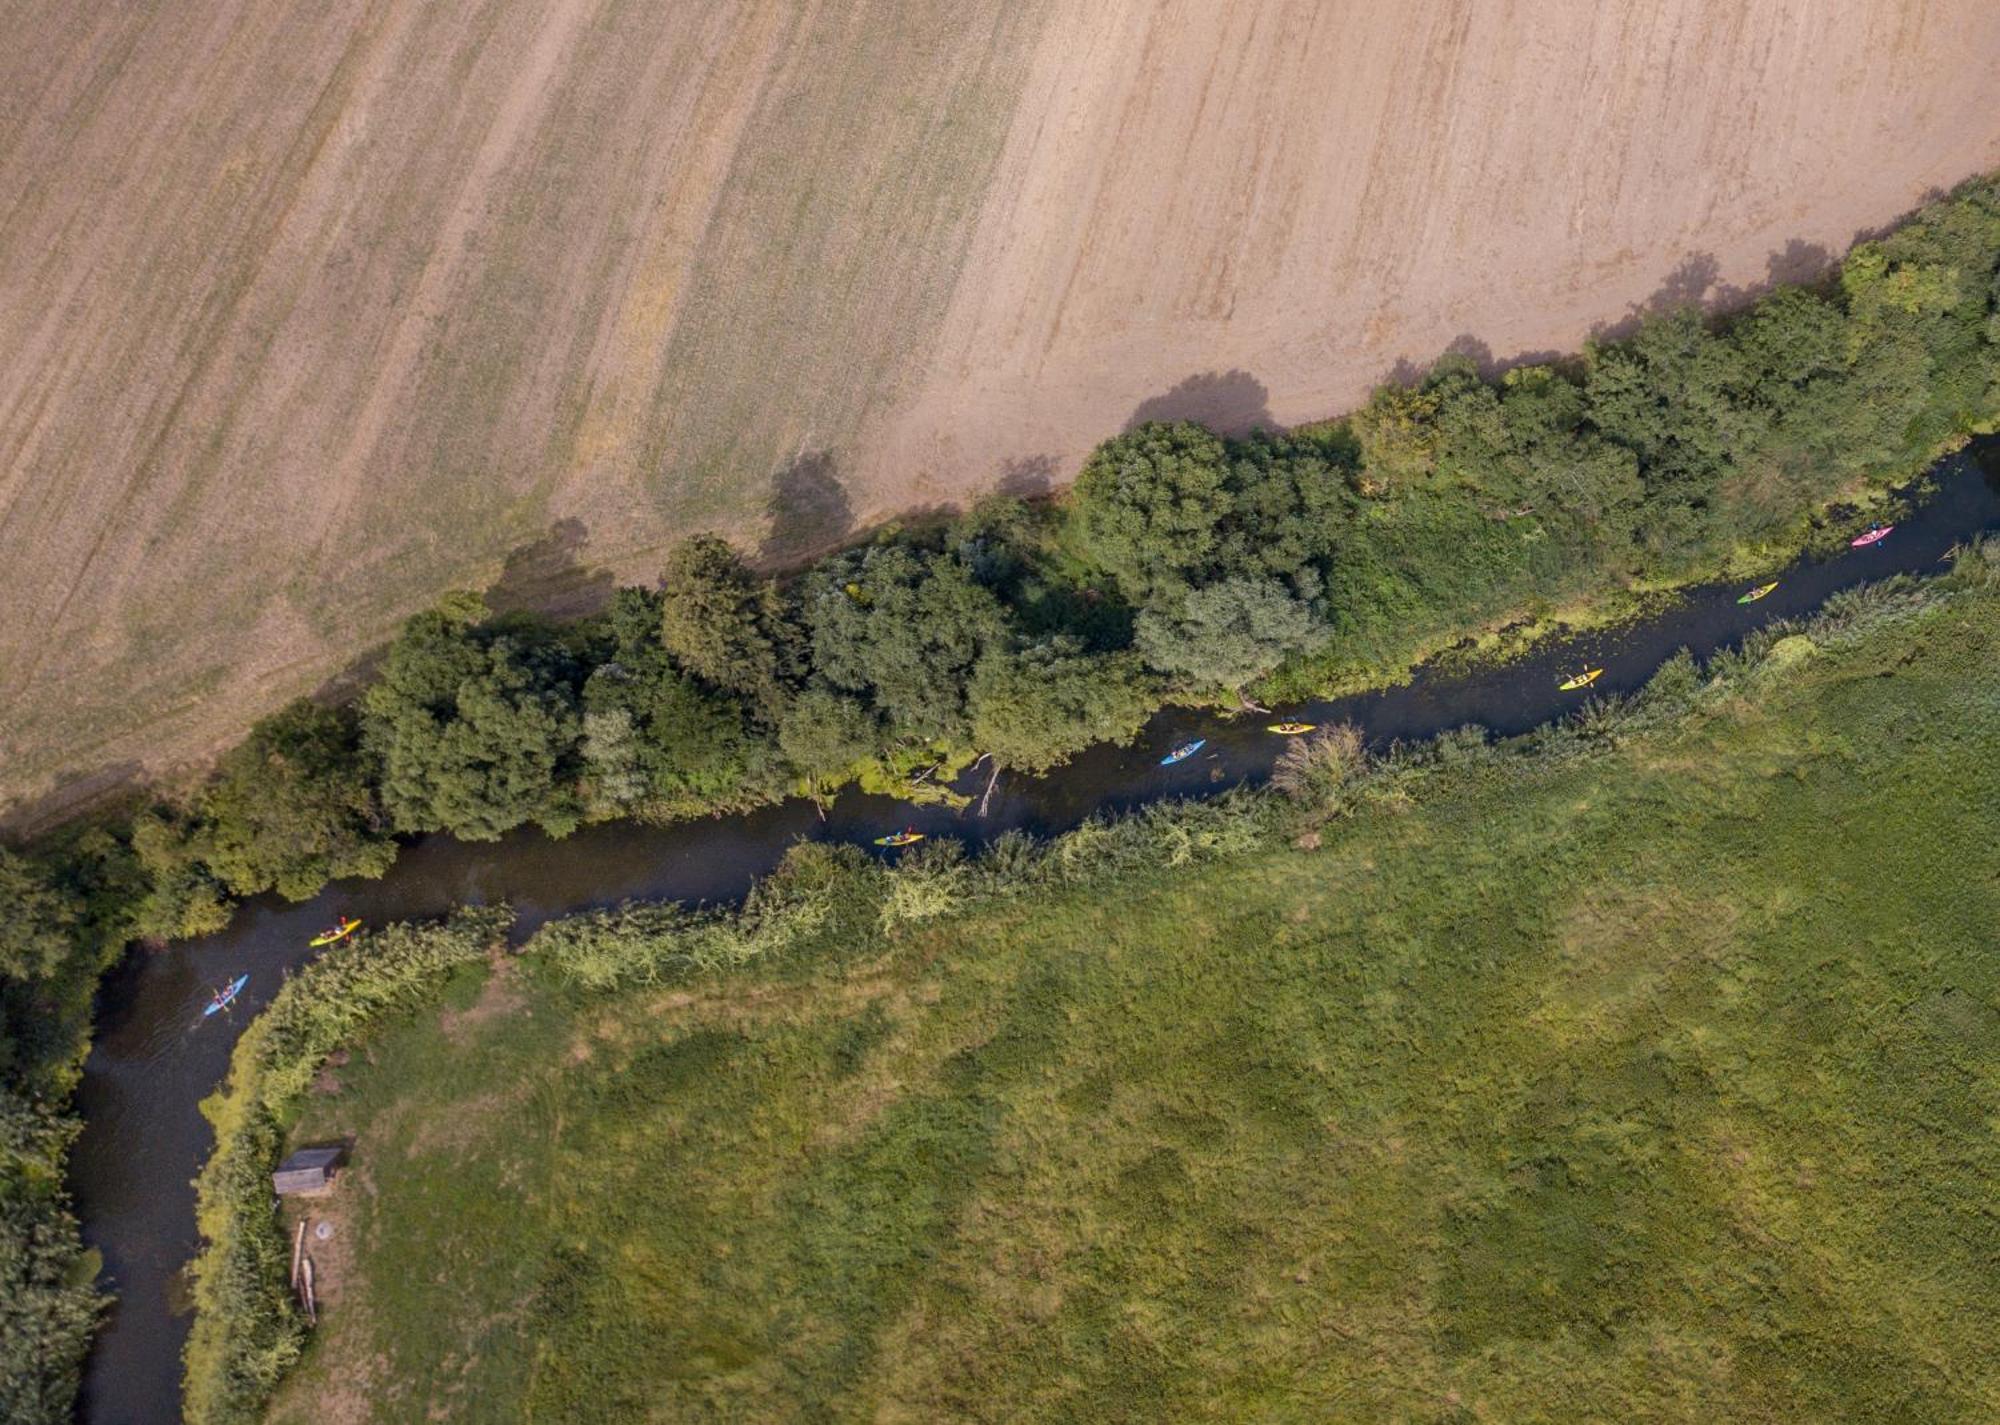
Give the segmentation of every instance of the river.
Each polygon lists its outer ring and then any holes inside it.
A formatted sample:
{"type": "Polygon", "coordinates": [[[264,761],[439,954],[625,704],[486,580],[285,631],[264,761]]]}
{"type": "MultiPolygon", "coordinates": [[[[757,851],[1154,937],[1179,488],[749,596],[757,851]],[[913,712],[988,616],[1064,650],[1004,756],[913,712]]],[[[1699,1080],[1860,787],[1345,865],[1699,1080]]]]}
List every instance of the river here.
{"type": "MultiPolygon", "coordinates": [[[[78,1095],[86,1126],[71,1158],[71,1181],[86,1242],[104,1255],[103,1282],[118,1298],[88,1362],[80,1414],[89,1425],[153,1425],[179,1418],[180,1352],[188,1330],[181,1270],[197,1248],[191,1183],[213,1141],[196,1105],[221,1081],[236,1034],[308,955],[307,940],[343,912],[372,924],[439,916],[458,904],[510,902],[521,937],[549,918],[630,899],[728,900],[739,896],[799,838],[863,842],[904,825],[978,845],[1009,828],[1058,833],[1093,814],[1263,779],[1282,747],[1257,719],[1178,709],[1159,714],[1131,748],[1095,747],[1045,778],[1004,777],[984,818],[872,796],[842,795],[823,820],[809,802],[793,801],[740,816],[661,827],[601,824],[558,842],[530,830],[484,846],[431,837],[410,846],[383,880],[339,882],[302,905],[264,896],[245,903],[224,932],[161,952],[133,952],[107,977],[99,996],[95,1041],[78,1095]],[[229,1015],[199,1019],[212,988],[247,970],[250,982],[229,1015]],[[1209,739],[1199,755],[1168,769],[1157,764],[1165,750],[1197,736],[1209,739]]],[[[1831,593],[1896,572],[1935,572],[1954,543],[2000,526],[2000,438],[1986,438],[1932,471],[1936,489],[1878,546],[1793,563],[1772,595],[1745,607],[1741,585],[1694,587],[1656,616],[1618,629],[1539,645],[1529,657],[1460,674],[1426,670],[1399,687],[1279,711],[1317,723],[1354,721],[1377,747],[1477,722],[1503,736],[1527,731],[1575,707],[1580,695],[1557,691],[1559,677],[1586,663],[1606,669],[1595,692],[1629,693],[1682,646],[1701,656],[1733,646],[1759,624],[1813,612],[1831,593]]]]}

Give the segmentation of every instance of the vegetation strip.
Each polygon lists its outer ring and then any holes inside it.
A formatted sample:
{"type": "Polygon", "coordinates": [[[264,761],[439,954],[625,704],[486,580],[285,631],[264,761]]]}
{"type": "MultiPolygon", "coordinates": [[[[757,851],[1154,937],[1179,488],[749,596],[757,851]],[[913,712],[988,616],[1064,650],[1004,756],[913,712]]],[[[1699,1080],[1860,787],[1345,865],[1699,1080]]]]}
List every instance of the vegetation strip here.
{"type": "MultiPolygon", "coordinates": [[[[1649,319],[1631,339],[1488,381],[1454,357],[1412,387],[1387,387],[1349,421],[1226,442],[1193,425],[1148,425],[1105,443],[1061,505],[997,501],[941,527],[888,532],[781,585],[754,577],[720,541],[699,537],[673,552],[660,589],[620,589],[605,615],[562,626],[492,614],[464,595],[410,621],[356,707],[293,706],[258,726],[201,787],[148,804],[123,823],[0,853],[0,1071],[35,1116],[68,1095],[94,975],[125,937],[185,938],[224,924],[236,898],[268,890],[303,899],[335,876],[381,874],[402,834],[440,831],[478,841],[531,822],[559,835],[591,818],[695,816],[856,782],[905,795],[931,795],[980,752],[1025,771],[1056,765],[1090,742],[1127,738],[1163,699],[1240,700],[1391,676],[1466,629],[1671,583],[1807,538],[1812,510],[1903,477],[2000,414],[2000,193],[1989,180],[1929,207],[1891,236],[1856,247],[1827,291],[1783,288],[1713,330],[1692,310],[1649,319]]],[[[46,1303],[51,1337],[6,1353],[0,1397],[62,1411],[80,1349],[75,1240],[54,1175],[64,1131],[17,1133],[28,1170],[0,1177],[7,1229],[35,1240],[0,1260],[26,1263],[19,1300],[46,1303]]]]}
{"type": "Polygon", "coordinates": [[[1984,1189],[1994,980],[1976,931],[1992,921],[1991,758],[2000,683],[2000,543],[1987,542],[1945,580],[1871,587],[1709,664],[1670,663],[1643,693],[1498,747],[1471,731],[1371,761],[1338,729],[1294,745],[1273,789],[1154,809],[1043,844],[1009,837],[976,863],[938,846],[889,869],[849,849],[807,844],[734,915],[643,905],[552,923],[508,970],[513,1011],[476,1021],[477,971],[454,980],[454,1014],[369,1036],[301,1126],[361,1132],[369,1190],[349,1202],[356,1256],[330,1336],[272,1417],[305,1420],[367,1371],[363,1418],[465,1418],[514,1401],[523,1417],[605,1421],[685,1407],[743,1419],[803,1413],[1154,1419],[1273,1411],[1399,1416],[1444,1399],[1505,1419],[1580,1418],[1613,1405],[1672,1419],[1793,1420],[1846,1411],[1968,1419],[1999,1384],[1976,1347],[1992,1304],[1984,1189]],[[464,1275],[470,1241],[505,1236],[515,1250],[464,1275]],[[1836,844],[1815,833],[1838,806],[1848,829],[1836,844]]]}
{"type": "Polygon", "coordinates": [[[389,1015],[423,1003],[452,969],[484,958],[502,943],[512,915],[503,909],[467,910],[439,927],[399,926],[334,947],[291,979],[237,1041],[226,1085],[202,1105],[216,1132],[216,1146],[198,1181],[197,1221],[206,1244],[194,1267],[196,1323],[186,1349],[185,1418],[198,1421],[254,1420],[263,1401],[299,1354],[306,1326],[291,1297],[290,1247],[273,1218],[271,1178],[285,1135],[314,1076],[330,1052],[389,1015]]]}

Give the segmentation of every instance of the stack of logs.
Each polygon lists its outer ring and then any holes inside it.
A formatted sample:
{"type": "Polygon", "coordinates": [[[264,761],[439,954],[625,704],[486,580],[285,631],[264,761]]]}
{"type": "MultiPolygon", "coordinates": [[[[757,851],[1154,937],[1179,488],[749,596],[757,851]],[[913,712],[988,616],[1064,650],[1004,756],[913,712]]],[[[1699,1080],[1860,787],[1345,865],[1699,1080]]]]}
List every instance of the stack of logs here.
{"type": "Polygon", "coordinates": [[[316,1302],[314,1292],[314,1270],[311,1258],[303,1253],[303,1245],[308,1223],[303,1217],[297,1227],[291,1265],[291,1288],[298,1297],[310,1325],[316,1326],[316,1302]]]}

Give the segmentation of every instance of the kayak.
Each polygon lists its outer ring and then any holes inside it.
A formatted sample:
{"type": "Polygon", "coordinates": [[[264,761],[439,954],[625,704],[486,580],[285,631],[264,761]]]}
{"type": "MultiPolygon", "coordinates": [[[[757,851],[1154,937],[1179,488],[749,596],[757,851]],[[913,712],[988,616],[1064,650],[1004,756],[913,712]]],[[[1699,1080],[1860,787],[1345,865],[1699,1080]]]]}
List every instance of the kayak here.
{"type": "Polygon", "coordinates": [[[1867,531],[1850,541],[1851,547],[1863,547],[1872,545],[1887,537],[1896,526],[1873,526],[1867,531]]]}
{"type": "Polygon", "coordinates": [[[1206,739],[1195,739],[1176,748],[1160,760],[1160,766],[1173,765],[1192,756],[1205,745],[1206,739]]]}
{"type": "Polygon", "coordinates": [[[1602,676],[1604,669],[1598,668],[1586,670],[1559,684],[1559,689],[1564,691],[1580,689],[1589,686],[1602,676]]]}
{"type": "Polygon", "coordinates": [[[358,919],[343,918],[334,927],[322,933],[310,941],[311,947],[321,947],[337,942],[360,928],[363,922],[358,919]]]}
{"type": "Polygon", "coordinates": [[[900,847],[910,845],[925,839],[923,834],[912,830],[905,831],[881,837],[875,838],[873,844],[885,847],[900,847]]]}
{"type": "Polygon", "coordinates": [[[242,990],[247,983],[250,976],[246,973],[238,976],[223,989],[218,991],[203,1011],[203,1017],[208,1017],[226,1008],[242,990]]]}
{"type": "Polygon", "coordinates": [[[1286,722],[1268,726],[1267,731],[1274,734],[1284,736],[1295,736],[1310,732],[1316,728],[1314,724],[1295,722],[1286,722]]]}
{"type": "Polygon", "coordinates": [[[1752,588],[1736,601],[1740,604],[1747,604],[1761,599],[1773,591],[1778,585],[1778,581],[1771,582],[1752,588]]]}

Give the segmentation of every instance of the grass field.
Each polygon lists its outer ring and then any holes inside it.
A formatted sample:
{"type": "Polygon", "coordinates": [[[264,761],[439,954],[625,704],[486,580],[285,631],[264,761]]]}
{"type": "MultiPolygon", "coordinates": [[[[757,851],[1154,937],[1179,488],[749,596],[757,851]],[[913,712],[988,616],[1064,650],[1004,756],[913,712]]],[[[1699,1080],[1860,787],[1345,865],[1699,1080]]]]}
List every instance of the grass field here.
{"type": "Polygon", "coordinates": [[[687,988],[592,997],[564,987],[533,957],[460,975],[444,1013],[380,1033],[324,1079],[295,1135],[355,1134],[354,1164],[324,1215],[327,1321],[273,1420],[878,1420],[1977,1421],[2000,1415],[2000,1232],[1990,1206],[2000,1170],[2000,841],[2000,596],[1989,589],[1816,650],[1796,642],[1701,713],[1586,760],[1474,759],[1372,800],[1309,843],[1117,883],[1116,893],[1048,892],[687,988]]]}
{"type": "Polygon", "coordinates": [[[484,1],[439,8],[350,0],[184,0],[64,7],[0,0],[0,342],[0,804],[28,825],[136,773],[206,756],[291,696],[321,686],[444,588],[502,580],[509,598],[551,604],[588,597],[593,567],[642,577],[676,535],[713,526],[783,560],[893,513],[1066,479],[1084,452],[1137,414],[1290,422],[1343,410],[1393,368],[1458,345],[1503,356],[1575,345],[1660,294],[1715,302],[1774,277],[1799,277],[1933,190],[2000,163],[2000,119],[1986,99],[2000,16],[1985,0],[1678,0],[1673,4],[1187,4],[1184,0],[484,1]]]}

